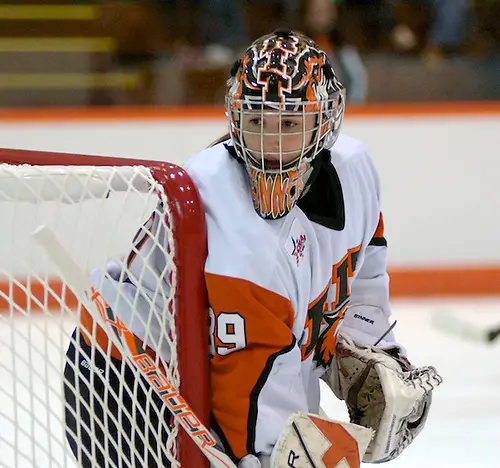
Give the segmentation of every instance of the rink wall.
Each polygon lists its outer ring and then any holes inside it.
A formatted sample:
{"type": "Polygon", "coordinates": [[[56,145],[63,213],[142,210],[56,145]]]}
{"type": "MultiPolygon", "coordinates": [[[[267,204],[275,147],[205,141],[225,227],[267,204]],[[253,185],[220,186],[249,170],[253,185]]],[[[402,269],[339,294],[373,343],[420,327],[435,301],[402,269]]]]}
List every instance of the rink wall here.
{"type": "MultiPolygon", "coordinates": [[[[383,206],[389,250],[389,263],[393,295],[413,296],[439,294],[500,294],[500,151],[500,103],[464,103],[444,105],[398,105],[355,108],[347,112],[343,129],[345,133],[364,141],[378,168],[382,182],[383,206]]],[[[65,152],[131,158],[166,160],[181,164],[190,156],[224,133],[226,128],[223,110],[219,108],[161,108],[157,109],[23,110],[0,110],[0,147],[65,152]]],[[[0,232],[0,243],[5,243],[5,232],[0,232]]],[[[0,258],[0,266],[8,260],[0,258]]]]}

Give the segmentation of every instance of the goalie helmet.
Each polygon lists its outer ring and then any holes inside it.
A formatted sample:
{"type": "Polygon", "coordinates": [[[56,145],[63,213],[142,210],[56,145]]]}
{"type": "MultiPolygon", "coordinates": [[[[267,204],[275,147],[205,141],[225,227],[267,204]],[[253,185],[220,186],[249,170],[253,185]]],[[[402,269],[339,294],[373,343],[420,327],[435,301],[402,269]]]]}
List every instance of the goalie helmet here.
{"type": "Polygon", "coordinates": [[[326,55],[313,40],[302,34],[290,31],[277,31],[258,39],[247,49],[242,58],[232,68],[226,92],[226,112],[229,122],[229,132],[238,158],[244,163],[248,177],[255,209],[261,217],[274,219],[282,217],[289,212],[306,192],[313,179],[314,166],[313,161],[323,148],[329,148],[338,137],[344,111],[345,92],[342,84],[338,81],[326,55]]]}

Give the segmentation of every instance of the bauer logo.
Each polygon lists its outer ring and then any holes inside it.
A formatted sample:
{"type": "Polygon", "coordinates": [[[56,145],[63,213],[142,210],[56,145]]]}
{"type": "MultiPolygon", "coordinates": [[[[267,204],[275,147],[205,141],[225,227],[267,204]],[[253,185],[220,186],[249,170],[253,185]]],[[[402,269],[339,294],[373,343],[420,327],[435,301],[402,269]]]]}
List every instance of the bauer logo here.
{"type": "Polygon", "coordinates": [[[80,363],[81,366],[93,372],[101,374],[104,374],[104,369],[101,369],[94,365],[90,364],[87,360],[83,359],[80,363]]]}

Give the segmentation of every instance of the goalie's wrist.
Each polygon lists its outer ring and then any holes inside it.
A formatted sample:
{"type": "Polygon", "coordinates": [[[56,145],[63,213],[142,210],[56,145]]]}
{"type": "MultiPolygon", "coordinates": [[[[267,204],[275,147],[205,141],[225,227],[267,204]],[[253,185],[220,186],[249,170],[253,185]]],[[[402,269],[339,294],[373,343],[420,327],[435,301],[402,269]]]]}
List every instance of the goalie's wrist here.
{"type": "Polygon", "coordinates": [[[404,351],[405,351],[405,348],[396,342],[393,335],[385,337],[377,343],[377,342],[382,334],[381,332],[379,336],[374,336],[373,334],[363,330],[352,328],[348,326],[343,325],[338,335],[341,335],[353,341],[357,345],[361,347],[375,347],[383,349],[388,348],[396,347],[404,351]]]}
{"type": "Polygon", "coordinates": [[[370,340],[373,341],[373,336],[358,330],[352,330],[345,326],[339,334],[339,338],[352,342],[357,347],[384,351],[397,361],[399,362],[403,370],[409,370],[413,368],[407,357],[407,351],[405,347],[395,341],[391,341],[383,340],[375,346],[370,340]]]}

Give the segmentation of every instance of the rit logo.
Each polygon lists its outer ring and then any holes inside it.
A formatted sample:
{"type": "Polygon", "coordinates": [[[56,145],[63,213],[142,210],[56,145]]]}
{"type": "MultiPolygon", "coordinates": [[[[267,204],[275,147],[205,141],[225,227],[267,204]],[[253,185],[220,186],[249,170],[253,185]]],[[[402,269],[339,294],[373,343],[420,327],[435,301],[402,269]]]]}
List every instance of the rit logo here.
{"type": "Polygon", "coordinates": [[[261,55],[267,60],[266,65],[258,70],[257,82],[263,86],[264,95],[267,96],[267,92],[276,92],[280,98],[284,99],[284,92],[291,93],[292,89],[292,79],[287,72],[287,59],[298,52],[297,45],[298,39],[292,37],[290,38],[279,38],[268,41],[261,55]],[[270,89],[275,86],[275,90],[270,89]]]}

